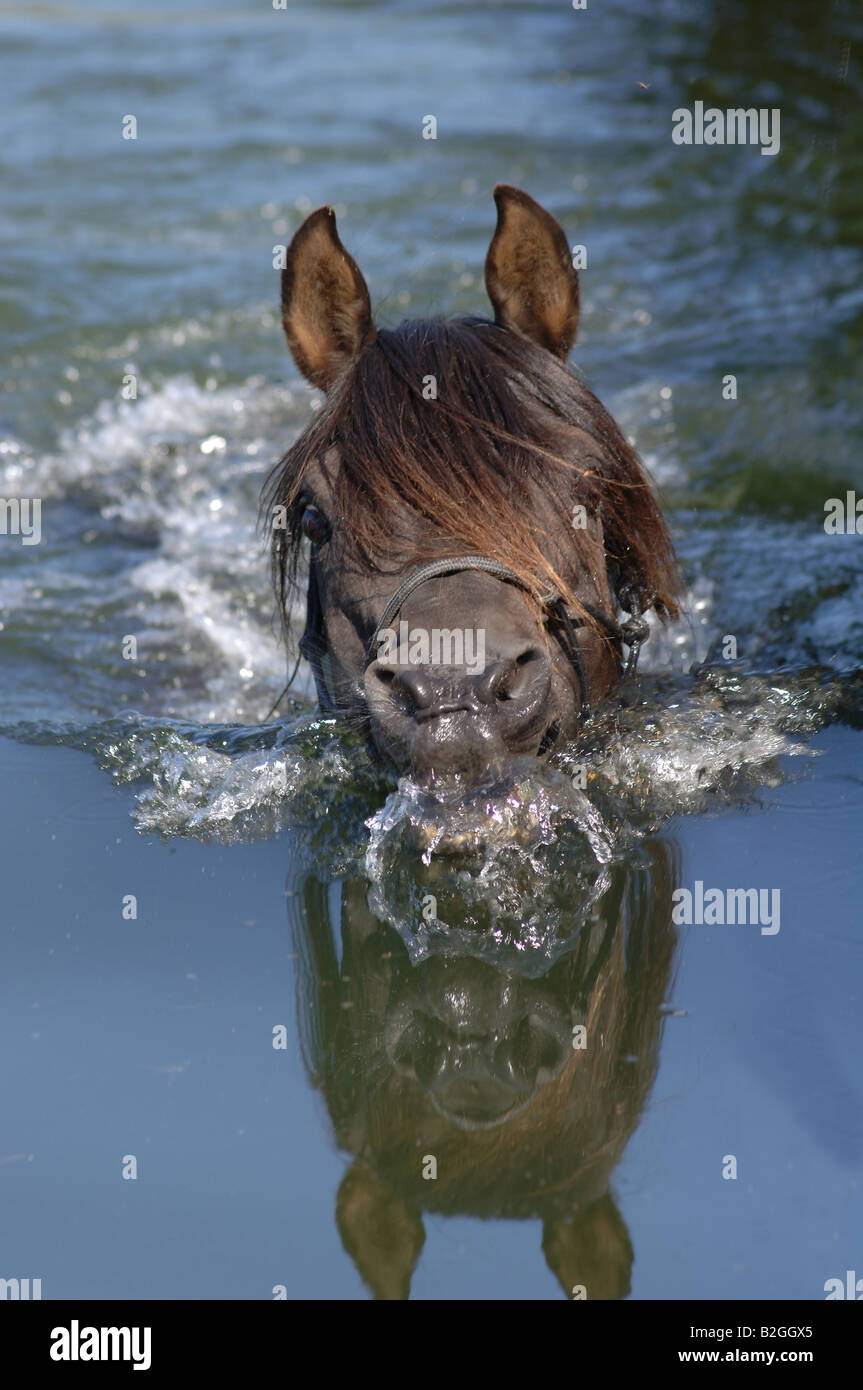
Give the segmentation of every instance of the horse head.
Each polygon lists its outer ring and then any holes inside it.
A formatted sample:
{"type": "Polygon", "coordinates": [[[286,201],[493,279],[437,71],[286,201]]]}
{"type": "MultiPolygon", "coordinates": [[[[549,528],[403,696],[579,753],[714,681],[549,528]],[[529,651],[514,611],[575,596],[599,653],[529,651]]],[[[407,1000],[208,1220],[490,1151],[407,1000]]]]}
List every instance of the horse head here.
{"type": "Polygon", "coordinates": [[[362,722],[378,755],[423,781],[454,775],[472,780],[516,757],[544,755],[574,735],[591,706],[620,678],[626,642],[633,656],[647,629],[642,615],[652,607],[661,617],[677,613],[678,582],[669,534],[637,456],[603,406],[565,362],[578,329],[579,282],[563,231],[553,217],[519,189],[497,186],[498,223],[486,258],[485,279],[495,319],[410,320],[391,330],[375,328],[366,281],[338,237],[333,210],[322,208],[308,216],[291,243],[282,275],[282,316],[288,343],[300,371],[326,395],[313,421],[272,472],[264,497],[278,598],[284,615],[309,541],[306,632],[299,647],[312,663],[320,704],[362,722]]]}

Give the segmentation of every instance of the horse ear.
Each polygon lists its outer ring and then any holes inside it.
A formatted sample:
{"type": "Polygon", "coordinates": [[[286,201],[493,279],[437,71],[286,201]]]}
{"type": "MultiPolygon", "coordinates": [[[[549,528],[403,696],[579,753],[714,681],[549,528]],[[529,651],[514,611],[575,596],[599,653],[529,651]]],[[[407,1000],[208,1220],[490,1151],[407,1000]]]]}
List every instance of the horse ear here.
{"type": "Polygon", "coordinates": [[[498,212],[497,226],[486,257],[485,280],[497,323],[521,333],[564,360],[576,338],[579,307],[578,277],[563,230],[554,218],[527,194],[509,185],[498,184],[493,192],[498,212]]]}
{"type": "Polygon", "coordinates": [[[326,390],[375,338],[367,285],[357,265],[342,245],[337,233],[335,215],[331,207],[322,207],[309,215],[295,235],[289,248],[281,279],[281,305],[283,326],[292,355],[299,369],[311,383],[326,390]]]}

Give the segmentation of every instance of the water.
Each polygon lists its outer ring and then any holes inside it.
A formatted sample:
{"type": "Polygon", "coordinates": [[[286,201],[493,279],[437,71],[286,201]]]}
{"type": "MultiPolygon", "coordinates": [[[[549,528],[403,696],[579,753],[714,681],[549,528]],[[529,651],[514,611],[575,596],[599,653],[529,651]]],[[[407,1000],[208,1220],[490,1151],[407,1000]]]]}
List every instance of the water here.
{"type": "Polygon", "coordinates": [[[0,766],[3,770],[3,1135],[4,1277],[42,1277],[45,1296],[145,1297],[355,1297],[403,1291],[422,1221],[427,1238],[410,1287],[418,1298],[559,1297],[574,1284],[594,1222],[603,1236],[589,1296],[820,1298],[825,1280],[860,1266],[860,857],[863,550],[859,536],[824,533],[824,501],[863,486],[860,452],[860,21],[843,7],[784,6],[781,23],[748,4],[604,7],[359,5],[123,7],[105,2],[4,10],[0,495],[42,498],[41,544],[0,536],[0,766]],[[318,404],[283,348],[272,256],[312,207],[329,201],[370,286],[380,324],[433,311],[485,312],[481,275],[497,180],[527,187],[588,250],[577,363],[636,443],[661,488],[689,585],[687,618],[647,642],[638,683],[609,700],[568,754],[454,808],[380,776],[354,738],[312,712],[305,671],[277,721],[267,715],[286,678],[255,515],[262,478],[318,404]],[[782,107],[782,152],[673,147],[671,110],[694,101],[782,107]],[[695,884],[782,889],[782,929],[670,923],[671,893],[695,884]],[[402,1243],[373,1259],[353,1212],[365,1200],[380,1218],[403,1210],[402,1243]],[[420,137],[425,114],[438,116],[438,141],[420,137]],[[139,1159],[137,1183],[120,1177],[126,1154],[139,1159]],[[124,115],[137,116],[138,140],[120,138],[124,115]],[[470,1104],[459,1071],[483,1078],[470,1104]],[[721,398],[725,374],[737,375],[737,400],[721,398]],[[727,1154],[738,1157],[737,1181],[720,1177],[727,1154]]]}

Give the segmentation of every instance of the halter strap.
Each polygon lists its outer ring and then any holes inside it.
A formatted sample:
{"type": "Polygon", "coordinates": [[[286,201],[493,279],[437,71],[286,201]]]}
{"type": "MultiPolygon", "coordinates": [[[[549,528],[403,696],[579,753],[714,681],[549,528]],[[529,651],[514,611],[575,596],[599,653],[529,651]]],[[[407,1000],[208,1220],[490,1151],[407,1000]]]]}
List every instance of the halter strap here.
{"type": "MultiPolygon", "coordinates": [[[[449,557],[427,563],[414,570],[403,582],[388,601],[366,650],[366,667],[374,660],[381,632],[389,628],[409,595],[422,584],[436,577],[471,570],[481,571],[531,592],[531,587],[520,576],[503,564],[489,557],[477,555],[449,557]]],[[[557,596],[553,589],[539,598],[545,608],[557,596]]]]}
{"type": "MultiPolygon", "coordinates": [[[[478,555],[467,555],[430,561],[411,572],[387,602],[366,650],[365,668],[375,659],[381,633],[390,627],[410,594],[427,581],[441,576],[467,571],[479,571],[515,585],[528,592],[534,592],[533,586],[512,570],[494,558],[478,555]]],[[[613,641],[624,643],[629,649],[623,673],[624,680],[635,673],[641,645],[649,635],[649,625],[643,616],[639,599],[631,585],[619,590],[618,599],[631,615],[622,625],[588,603],[583,605],[585,611],[594,622],[603,628],[613,641]]],[[[538,595],[542,607],[563,627],[568,649],[567,655],[577,674],[580,688],[582,717],[586,717],[590,709],[589,683],[576,629],[587,625],[584,619],[573,619],[557,589],[552,588],[538,595]]],[[[318,680],[318,668],[314,668],[320,698],[322,679],[318,680]]],[[[308,626],[301,647],[309,635],[308,626]]]]}
{"type": "MultiPolygon", "coordinates": [[[[381,632],[389,627],[410,594],[422,584],[434,578],[471,570],[486,573],[529,592],[534,589],[520,576],[494,558],[478,555],[468,555],[435,560],[418,567],[404,580],[388,601],[366,650],[365,669],[374,660],[381,632]]],[[[582,605],[589,617],[608,634],[611,639],[627,646],[629,651],[621,678],[628,679],[635,674],[641,646],[649,635],[649,626],[643,615],[639,597],[632,585],[618,588],[617,600],[631,615],[621,624],[588,603],[582,605]]],[[[299,651],[312,667],[319,704],[325,713],[336,715],[339,711],[328,691],[322,667],[322,659],[327,646],[314,561],[309,572],[306,627],[299,644],[299,651]]],[[[562,626],[566,640],[567,655],[579,679],[582,718],[590,712],[589,684],[576,629],[586,625],[584,618],[573,620],[561,595],[552,588],[539,595],[539,601],[552,618],[562,626]]]]}
{"type": "Polygon", "coordinates": [[[314,559],[309,568],[307,595],[306,627],[298,645],[300,654],[308,661],[312,669],[319,705],[325,714],[338,714],[339,710],[332,700],[327,688],[322,667],[322,658],[327,648],[322,606],[320,602],[314,559]]]}

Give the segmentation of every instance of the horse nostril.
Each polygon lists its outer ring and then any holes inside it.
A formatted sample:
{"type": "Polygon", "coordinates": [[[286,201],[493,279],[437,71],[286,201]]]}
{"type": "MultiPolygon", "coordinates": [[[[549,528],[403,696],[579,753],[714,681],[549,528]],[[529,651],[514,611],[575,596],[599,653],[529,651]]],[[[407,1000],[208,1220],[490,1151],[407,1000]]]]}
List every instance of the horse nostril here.
{"type": "Polygon", "coordinates": [[[484,683],[485,699],[492,698],[499,703],[516,700],[524,697],[529,691],[534,682],[539,680],[548,668],[548,657],[543,647],[532,645],[508,661],[499,663],[488,671],[484,683]]]}
{"type": "Polygon", "coordinates": [[[382,694],[392,705],[407,716],[419,716],[435,709],[444,702],[444,683],[422,669],[406,669],[375,663],[368,669],[378,683],[382,694]]]}
{"type": "Polygon", "coordinates": [[[401,697],[411,713],[429,709],[439,697],[438,684],[421,670],[398,670],[394,675],[390,692],[401,697]]]}
{"type": "Polygon", "coordinates": [[[367,691],[374,693],[376,686],[379,697],[388,700],[408,715],[429,707],[433,702],[435,690],[433,682],[420,670],[405,670],[383,662],[375,661],[367,669],[365,681],[367,691]]]}

